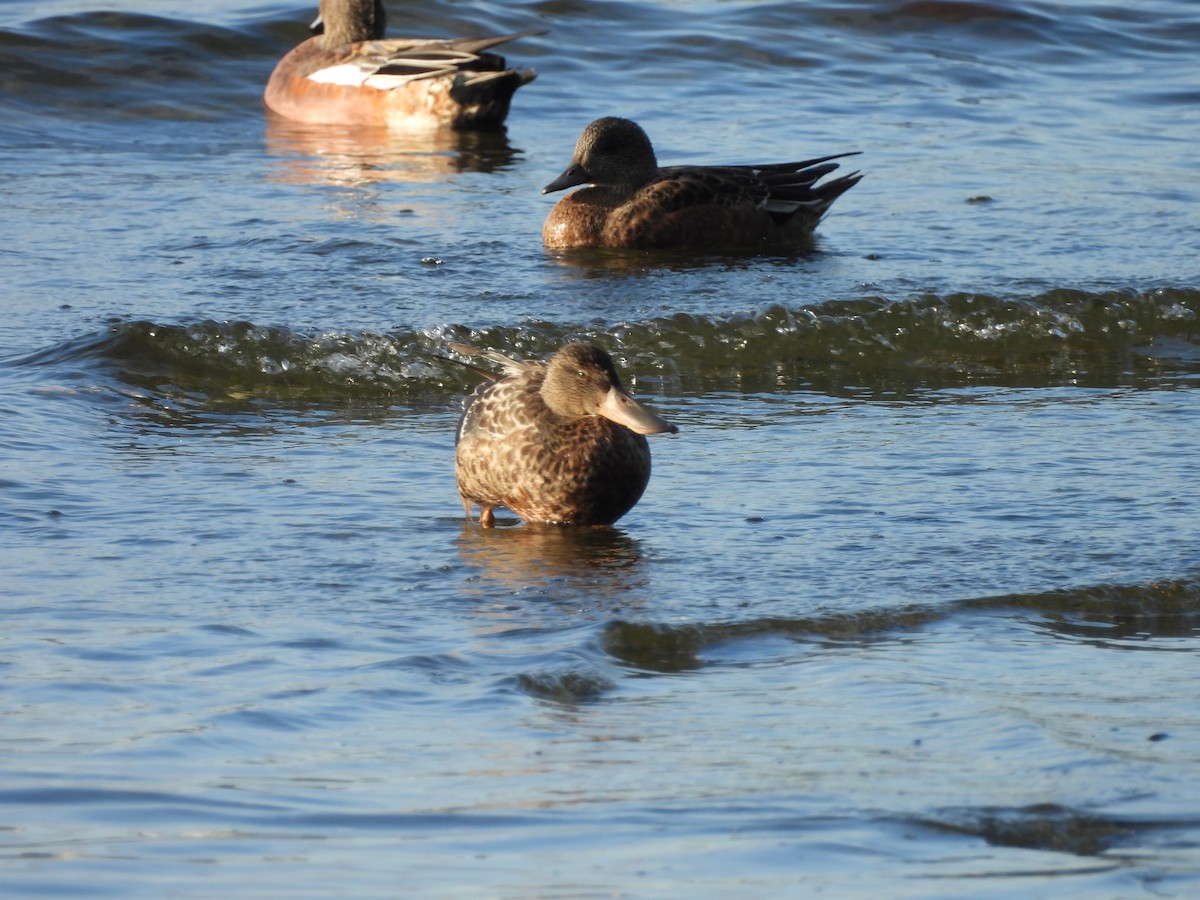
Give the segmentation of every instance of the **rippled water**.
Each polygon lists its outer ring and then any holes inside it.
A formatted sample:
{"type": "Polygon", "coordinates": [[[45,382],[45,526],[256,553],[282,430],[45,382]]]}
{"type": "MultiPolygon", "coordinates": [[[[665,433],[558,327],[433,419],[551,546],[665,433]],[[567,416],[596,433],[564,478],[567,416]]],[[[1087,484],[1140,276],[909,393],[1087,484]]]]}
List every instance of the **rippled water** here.
{"type": "Polygon", "coordinates": [[[1200,612],[1200,168],[1197,164],[1199,10],[1191,3],[745,2],[392,4],[392,30],[434,34],[549,30],[507,47],[510,60],[539,69],[500,135],[421,138],[266,122],[260,93],[275,60],[304,35],[312,7],[142,3],[115,12],[73,0],[0,7],[0,250],[4,327],[0,342],[0,890],[10,896],[797,896],[1193,896],[1200,887],[1200,713],[1192,696],[1200,612]],[[516,526],[484,531],[463,522],[452,471],[454,421],[474,377],[441,358],[450,339],[541,354],[579,336],[610,346],[636,393],[683,430],[652,441],[655,471],[644,499],[611,533],[516,526]],[[562,170],[582,125],[605,113],[643,123],[664,162],[768,162],[857,149],[865,180],[835,204],[810,255],[770,257],[543,251],[544,185],[562,170]]]}

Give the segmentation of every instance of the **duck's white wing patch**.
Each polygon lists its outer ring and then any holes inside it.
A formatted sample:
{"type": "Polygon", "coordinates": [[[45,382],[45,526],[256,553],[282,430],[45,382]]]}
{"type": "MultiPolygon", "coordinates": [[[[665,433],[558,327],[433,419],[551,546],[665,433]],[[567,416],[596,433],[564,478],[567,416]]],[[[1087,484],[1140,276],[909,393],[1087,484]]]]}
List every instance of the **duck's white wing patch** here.
{"type": "Polygon", "coordinates": [[[310,74],[308,78],[316,82],[351,87],[360,87],[366,85],[374,73],[374,68],[366,69],[351,63],[347,63],[324,68],[310,74]]]}
{"type": "MultiPolygon", "coordinates": [[[[307,77],[315,82],[350,87],[366,87],[387,91],[415,81],[428,79],[444,75],[452,75],[458,70],[452,65],[427,65],[425,60],[389,61],[389,66],[407,66],[411,71],[394,72],[379,72],[380,65],[348,63],[322,68],[307,77]]],[[[483,73],[490,76],[504,73],[483,73]]]]}

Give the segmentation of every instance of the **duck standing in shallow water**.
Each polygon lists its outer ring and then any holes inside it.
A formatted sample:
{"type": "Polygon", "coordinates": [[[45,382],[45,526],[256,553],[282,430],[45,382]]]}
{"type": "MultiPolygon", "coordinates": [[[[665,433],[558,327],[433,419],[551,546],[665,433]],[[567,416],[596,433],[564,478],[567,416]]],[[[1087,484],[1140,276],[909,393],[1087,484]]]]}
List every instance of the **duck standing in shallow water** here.
{"type": "Polygon", "coordinates": [[[456,438],[456,480],[468,519],[475,505],[480,506],[480,525],[493,527],[495,506],[504,506],[527,521],[549,524],[610,525],[635,505],[646,487],[652,466],[645,434],[676,433],[678,428],[644,409],[624,390],[609,353],[588,343],[572,343],[559,350],[548,362],[515,360],[496,352],[452,343],[449,348],[465,355],[483,356],[502,366],[506,374],[492,376],[464,400],[464,411],[456,438]]]}
{"type": "Polygon", "coordinates": [[[318,124],[373,125],[416,130],[494,128],[504,123],[514,91],[536,78],[534,71],[508,69],[502,56],[485,52],[488,48],[535,32],[484,38],[439,40],[415,38],[383,39],[387,17],[381,0],[320,0],[320,14],[314,26],[323,30],[285,55],[271,75],[263,97],[266,107],[289,120],[318,124]]]}
{"type": "Polygon", "coordinates": [[[592,185],[560,199],[543,225],[544,246],[557,249],[595,247],[647,249],[666,248],[718,249],[804,243],[810,241],[813,230],[834,201],[863,177],[857,172],[817,185],[818,180],[839,167],[829,161],[856,154],[845,153],[797,162],[752,166],[686,166],[659,167],[650,141],[638,124],[623,118],[604,117],[589,124],[579,139],[571,163],[564,173],[544,188],[544,194],[583,184],[592,185]]]}

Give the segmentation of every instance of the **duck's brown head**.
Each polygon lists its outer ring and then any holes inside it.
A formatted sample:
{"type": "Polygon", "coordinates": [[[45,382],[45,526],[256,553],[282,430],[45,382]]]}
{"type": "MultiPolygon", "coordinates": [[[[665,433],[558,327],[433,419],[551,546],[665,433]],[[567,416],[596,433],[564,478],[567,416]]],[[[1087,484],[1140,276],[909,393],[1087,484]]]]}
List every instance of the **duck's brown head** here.
{"type": "Polygon", "coordinates": [[[585,343],[572,343],[563,348],[550,360],[541,393],[548,407],[558,415],[574,417],[601,416],[641,434],[678,433],[678,428],[640,406],[623,387],[610,355],[601,348],[585,343]]]}
{"type": "Polygon", "coordinates": [[[571,163],[561,175],[542,190],[544,194],[583,184],[588,184],[630,193],[653,179],[659,170],[653,146],[643,129],[631,120],[615,117],[603,117],[589,124],[578,140],[571,163]]]}

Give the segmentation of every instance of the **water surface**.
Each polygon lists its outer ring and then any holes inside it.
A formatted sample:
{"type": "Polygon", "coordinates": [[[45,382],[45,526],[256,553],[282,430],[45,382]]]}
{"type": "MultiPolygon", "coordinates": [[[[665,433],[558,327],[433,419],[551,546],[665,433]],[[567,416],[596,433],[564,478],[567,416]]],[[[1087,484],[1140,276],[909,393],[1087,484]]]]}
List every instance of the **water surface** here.
{"type": "Polygon", "coordinates": [[[1191,696],[1200,609],[1200,389],[1200,176],[1194,154],[1200,14],[1183,0],[1114,3],[680,2],[407,4],[392,9],[392,31],[433,34],[549,30],[508,46],[510,60],[539,69],[501,134],[419,138],[267,121],[259,97],[275,60],[304,36],[311,6],[139,3],[115,12],[74,0],[0,9],[0,250],[5,327],[0,342],[0,685],[0,886],[11,896],[687,896],[1192,896],[1200,885],[1200,717],[1191,696]],[[441,358],[450,339],[542,355],[577,337],[609,346],[636,394],[682,429],[652,440],[655,471],[644,499],[613,531],[473,526],[463,520],[452,473],[454,421],[475,377],[441,358]],[[833,207],[810,254],[774,257],[545,252],[541,188],[564,168],[581,127],[604,113],[636,118],[667,162],[767,162],[856,149],[866,178],[833,207]]]}

